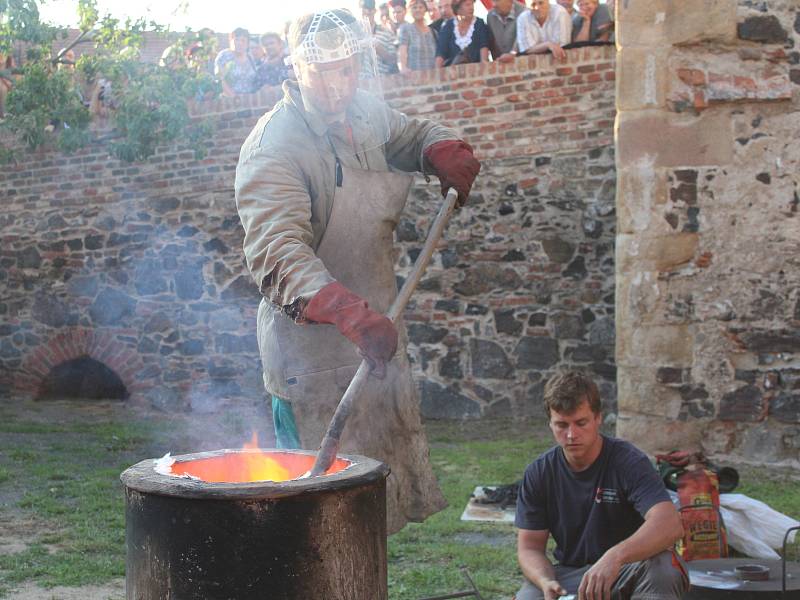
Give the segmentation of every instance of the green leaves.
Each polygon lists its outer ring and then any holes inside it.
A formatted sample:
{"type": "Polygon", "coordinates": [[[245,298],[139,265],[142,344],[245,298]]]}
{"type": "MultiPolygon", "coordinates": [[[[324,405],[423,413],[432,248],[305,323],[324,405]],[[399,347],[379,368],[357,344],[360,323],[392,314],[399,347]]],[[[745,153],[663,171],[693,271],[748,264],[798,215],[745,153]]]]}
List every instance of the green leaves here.
{"type": "Polygon", "coordinates": [[[96,0],[79,0],[77,9],[79,20],[79,29],[82,31],[90,31],[95,25],[99,17],[99,13],[97,7],[96,0]]]}
{"type": "MultiPolygon", "coordinates": [[[[114,130],[106,139],[112,154],[125,161],[143,160],[154,153],[158,145],[182,140],[191,144],[198,156],[204,155],[206,140],[213,128],[210,122],[190,118],[189,104],[201,99],[214,99],[220,92],[219,85],[203,68],[216,49],[209,33],[188,31],[174,42],[176,59],[166,68],[140,62],[139,53],[146,31],[164,32],[165,28],[144,18],[120,20],[110,15],[100,16],[96,0],[79,0],[77,9],[81,32],[79,37],[66,44],[66,49],[51,57],[51,45],[56,38],[66,36],[66,31],[41,22],[37,0],[0,0],[0,54],[17,40],[28,42],[27,59],[6,102],[6,118],[0,122],[0,129],[10,130],[31,149],[50,144],[65,152],[71,152],[91,142],[90,126],[93,112],[98,119],[108,114],[114,130]],[[64,56],[67,49],[92,41],[96,52],[80,56],[73,68],[64,56]]],[[[0,145],[0,163],[12,158],[10,150],[0,145]]]]}
{"type": "Polygon", "coordinates": [[[23,69],[23,74],[11,91],[7,100],[7,110],[10,116],[3,122],[3,126],[20,136],[30,148],[36,148],[45,143],[49,137],[54,137],[59,148],[69,152],[87,141],[85,132],[90,121],[88,109],[82,103],[69,74],[64,71],[51,72],[45,64],[33,62],[26,65],[23,69]],[[69,132],[65,135],[56,134],[63,131],[69,132]]]}

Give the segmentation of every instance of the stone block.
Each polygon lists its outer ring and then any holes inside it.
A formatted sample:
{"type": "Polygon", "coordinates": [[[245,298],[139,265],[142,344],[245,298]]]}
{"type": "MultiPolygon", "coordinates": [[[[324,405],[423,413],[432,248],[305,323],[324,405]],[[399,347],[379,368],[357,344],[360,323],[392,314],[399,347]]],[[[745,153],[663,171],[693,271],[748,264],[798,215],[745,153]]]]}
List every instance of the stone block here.
{"type": "Polygon", "coordinates": [[[93,322],[97,325],[110,325],[123,326],[127,324],[127,321],[135,312],[137,301],[126,294],[114,288],[104,288],[97,296],[95,300],[89,309],[89,314],[93,322]]]}
{"type": "Polygon", "coordinates": [[[688,50],[681,49],[672,53],[669,60],[669,81],[667,95],[667,106],[676,112],[691,111],[701,111],[716,104],[747,101],[791,101],[793,91],[788,64],[767,59],[759,54],[756,60],[743,60],[739,52],[732,51],[709,54],[697,53],[696,49],[688,50]]]}
{"type": "Polygon", "coordinates": [[[737,24],[737,35],[740,39],[753,42],[777,44],[781,44],[787,41],[788,37],[788,32],[784,29],[779,20],[775,15],[752,15],[747,17],[741,22],[737,24]]]}
{"type": "Polygon", "coordinates": [[[562,272],[563,277],[579,280],[585,279],[588,274],[585,258],[581,255],[578,255],[572,260],[562,272]]]}
{"type": "Polygon", "coordinates": [[[690,262],[696,253],[699,241],[699,234],[690,232],[677,232],[670,235],[659,235],[653,236],[624,234],[618,235],[616,247],[617,273],[631,273],[643,271],[667,272],[681,267],[690,262]]]}
{"type": "Polygon", "coordinates": [[[461,353],[456,350],[450,350],[439,362],[439,376],[456,380],[461,380],[464,376],[461,364],[461,353]]]}
{"type": "Polygon", "coordinates": [[[728,420],[742,422],[756,422],[762,420],[765,415],[765,409],[763,395],[760,389],[753,385],[746,385],[723,395],[720,401],[718,416],[719,420],[728,420]]]}
{"type": "Polygon", "coordinates": [[[653,167],[682,167],[728,165],[733,159],[733,135],[731,119],[727,113],[708,111],[697,117],[693,117],[662,112],[647,112],[643,114],[636,112],[623,112],[617,115],[617,136],[619,157],[619,164],[624,165],[645,159],[652,162],[653,167]]]}
{"type": "Polygon", "coordinates": [[[261,294],[253,279],[247,275],[240,275],[222,290],[220,296],[223,301],[241,301],[246,300],[257,304],[261,299],[261,294]]]}
{"type": "Polygon", "coordinates": [[[559,264],[567,264],[572,258],[575,251],[575,244],[562,239],[558,237],[554,237],[541,240],[542,248],[550,261],[559,264]]]}
{"type": "Polygon", "coordinates": [[[597,345],[603,345],[613,347],[615,340],[615,325],[614,320],[610,317],[603,317],[590,324],[588,328],[589,332],[589,343],[597,345]]]}
{"type": "Polygon", "coordinates": [[[515,290],[522,286],[523,282],[517,272],[510,268],[499,268],[495,265],[486,263],[473,266],[467,270],[462,280],[453,286],[454,291],[465,296],[469,296],[485,294],[494,290],[515,290]]]}
{"type": "Polygon", "coordinates": [[[693,421],[675,421],[667,420],[662,417],[633,412],[620,408],[617,416],[616,431],[617,436],[630,442],[647,453],[667,452],[676,448],[687,450],[701,450],[704,437],[704,422],[699,420],[693,421]]]}
{"type": "Polygon", "coordinates": [[[556,313],[551,316],[551,321],[553,324],[555,337],[558,339],[583,339],[586,333],[582,319],[578,315],[563,313],[556,313]]]}
{"type": "Polygon", "coordinates": [[[514,351],[517,362],[517,369],[528,369],[545,370],[555,365],[560,360],[558,341],[552,338],[529,336],[525,336],[519,342],[514,351]]]}
{"type": "Polygon", "coordinates": [[[481,413],[480,406],[477,402],[460,393],[451,387],[447,387],[431,381],[423,380],[421,384],[420,395],[420,406],[422,417],[436,419],[460,419],[472,417],[479,417],[481,413]]]}
{"type": "Polygon", "coordinates": [[[186,265],[182,268],[174,275],[175,291],[178,297],[183,300],[196,300],[202,297],[205,287],[205,280],[203,274],[203,268],[201,263],[186,265]]]}
{"type": "Polygon", "coordinates": [[[434,327],[425,324],[413,323],[408,326],[408,333],[410,341],[416,344],[436,344],[441,342],[448,333],[448,329],[434,327]]]}
{"type": "Polygon", "coordinates": [[[670,230],[663,218],[664,208],[668,198],[666,169],[657,168],[654,155],[643,155],[620,165],[617,174],[617,233],[633,233],[647,230],[666,233],[670,230]]]}
{"type": "Polygon", "coordinates": [[[215,337],[215,349],[217,353],[225,355],[242,353],[249,354],[256,354],[258,351],[258,342],[254,331],[252,335],[237,336],[230,334],[220,334],[215,337]]]}
{"type": "Polygon", "coordinates": [[[495,330],[499,333],[514,336],[518,335],[522,332],[523,323],[519,320],[515,318],[515,310],[500,310],[494,312],[495,330]]]}
{"type": "Polygon", "coordinates": [[[659,325],[633,326],[629,323],[620,323],[617,332],[617,362],[619,367],[638,367],[656,365],[674,367],[691,367],[693,362],[694,336],[690,325],[659,325]]]}
{"type": "Polygon", "coordinates": [[[636,413],[642,413],[675,421],[679,416],[683,400],[679,390],[657,383],[657,376],[656,369],[647,365],[646,367],[619,367],[617,371],[617,402],[618,410],[636,413]]]}
{"type": "Polygon", "coordinates": [[[19,252],[17,263],[18,268],[23,269],[38,269],[42,263],[42,259],[37,249],[31,245],[19,252]]]}
{"type": "Polygon", "coordinates": [[[737,12],[737,0],[684,0],[678,3],[667,0],[649,0],[645,2],[620,2],[618,8],[617,43],[624,53],[627,47],[637,46],[662,47],[667,45],[690,44],[707,41],[730,42],[736,40],[737,12]]]}
{"type": "Polygon", "coordinates": [[[471,338],[469,345],[470,349],[471,365],[472,375],[477,378],[500,379],[509,379],[513,377],[513,368],[505,352],[501,346],[490,340],[471,338]]]}
{"type": "Polygon", "coordinates": [[[740,332],[738,336],[748,350],[757,353],[764,354],[787,353],[795,353],[800,354],[800,331],[795,329],[789,330],[768,330],[754,329],[748,331],[740,332]]]}
{"type": "Polygon", "coordinates": [[[31,317],[40,323],[57,328],[63,327],[69,323],[70,319],[70,310],[67,304],[49,293],[43,292],[34,297],[31,309],[31,317]]]}
{"type": "Polygon", "coordinates": [[[800,423],[800,392],[796,393],[791,393],[785,392],[780,394],[776,397],[770,400],[769,407],[769,415],[784,423],[800,423]]]}
{"type": "Polygon", "coordinates": [[[667,83],[667,59],[668,51],[662,48],[638,47],[629,47],[618,53],[617,62],[616,97],[617,110],[622,111],[665,107],[667,83]]]}

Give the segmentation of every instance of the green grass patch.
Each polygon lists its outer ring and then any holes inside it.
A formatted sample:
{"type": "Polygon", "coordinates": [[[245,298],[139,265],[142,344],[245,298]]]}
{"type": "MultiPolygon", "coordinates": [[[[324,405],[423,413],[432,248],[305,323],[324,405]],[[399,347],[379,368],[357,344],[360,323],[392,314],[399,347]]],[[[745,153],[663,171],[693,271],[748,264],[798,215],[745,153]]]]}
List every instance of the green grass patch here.
{"type": "MultiPolygon", "coordinates": [[[[22,553],[0,556],[0,598],[15,585],[31,580],[42,586],[101,584],[124,575],[124,494],[118,475],[127,467],[141,459],[156,456],[182,434],[174,425],[163,421],[109,420],[45,424],[13,419],[13,415],[0,424],[0,448],[9,448],[0,454],[0,481],[15,492],[14,502],[42,525],[32,544],[22,553]]],[[[549,431],[532,423],[482,421],[464,424],[428,423],[432,463],[449,507],[420,524],[411,524],[388,540],[390,600],[409,600],[470,589],[461,569],[466,567],[485,599],[507,599],[518,589],[521,579],[515,556],[515,533],[512,525],[467,523],[459,520],[464,507],[475,486],[510,483],[520,478],[527,463],[553,443],[549,431]]],[[[800,517],[800,484],[759,469],[742,468],[740,491],[796,518],[800,517]]],[[[230,419],[225,423],[232,430],[246,429],[245,423],[230,419]]]]}
{"type": "Polygon", "coordinates": [[[439,425],[431,431],[431,459],[443,492],[450,505],[445,510],[431,517],[424,524],[411,524],[389,539],[389,589],[392,600],[407,600],[471,589],[460,569],[466,568],[485,598],[509,598],[519,587],[521,577],[517,565],[514,527],[510,524],[480,524],[460,521],[460,517],[471,493],[477,485],[506,484],[520,479],[526,465],[542,451],[550,446],[550,439],[540,435],[514,436],[510,439],[457,441],[465,436],[455,428],[438,429],[439,425]]]}
{"type": "Polygon", "coordinates": [[[43,587],[99,584],[124,575],[124,497],[119,475],[128,466],[146,456],[147,449],[163,431],[158,423],[133,422],[84,422],[47,425],[25,422],[5,422],[0,430],[0,436],[13,434],[14,442],[10,451],[0,458],[0,479],[14,479],[20,491],[17,506],[29,512],[41,526],[42,532],[25,551],[0,557],[0,598],[14,584],[32,580],[43,587]]]}

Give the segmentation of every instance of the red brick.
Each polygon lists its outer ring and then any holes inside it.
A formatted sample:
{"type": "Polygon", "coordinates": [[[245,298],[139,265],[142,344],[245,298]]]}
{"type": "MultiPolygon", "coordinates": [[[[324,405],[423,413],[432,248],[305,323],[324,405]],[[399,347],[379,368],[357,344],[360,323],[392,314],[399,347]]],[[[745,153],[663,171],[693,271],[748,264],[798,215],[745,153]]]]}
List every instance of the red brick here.
{"type": "Polygon", "coordinates": [[[435,112],[443,112],[448,111],[452,109],[452,104],[449,102],[440,102],[442,103],[435,104],[433,108],[434,113],[435,112]]]}
{"type": "Polygon", "coordinates": [[[720,74],[712,72],[708,74],[708,79],[709,83],[724,83],[731,84],[732,80],[731,76],[726,74],[720,74]]]}
{"type": "Polygon", "coordinates": [[[688,85],[697,86],[706,84],[706,77],[703,71],[695,69],[679,68],[676,72],[679,79],[688,85]]]}
{"type": "Polygon", "coordinates": [[[751,92],[755,92],[757,90],[757,86],[755,82],[752,78],[738,76],[734,76],[733,82],[736,87],[744,89],[751,92]]]}
{"type": "Polygon", "coordinates": [[[708,104],[706,100],[704,92],[701,90],[696,90],[693,96],[693,105],[695,109],[700,110],[707,108],[708,104]]]}
{"type": "Polygon", "coordinates": [[[696,267],[697,266],[700,268],[705,268],[709,267],[712,263],[713,253],[709,251],[701,253],[695,260],[696,267]]]}

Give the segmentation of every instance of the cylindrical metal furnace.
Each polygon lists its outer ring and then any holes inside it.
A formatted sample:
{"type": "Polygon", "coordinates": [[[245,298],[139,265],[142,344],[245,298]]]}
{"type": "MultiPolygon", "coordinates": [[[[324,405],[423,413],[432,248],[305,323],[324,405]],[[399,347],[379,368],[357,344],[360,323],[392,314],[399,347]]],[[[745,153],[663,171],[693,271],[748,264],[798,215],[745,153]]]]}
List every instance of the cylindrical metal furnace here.
{"type": "MultiPolygon", "coordinates": [[[[341,456],[339,469],[350,460],[348,467],[326,476],[279,482],[218,483],[156,472],[156,460],[145,460],[126,470],[121,477],[126,489],[126,600],[295,600],[315,598],[330,600],[387,600],[386,523],[385,483],[389,470],[385,464],[361,456],[341,456]]],[[[174,457],[176,466],[205,463],[218,465],[220,461],[247,457],[247,451],[216,451],[174,457]]],[[[267,450],[268,455],[291,462],[305,461],[311,469],[316,452],[267,450]]]]}

